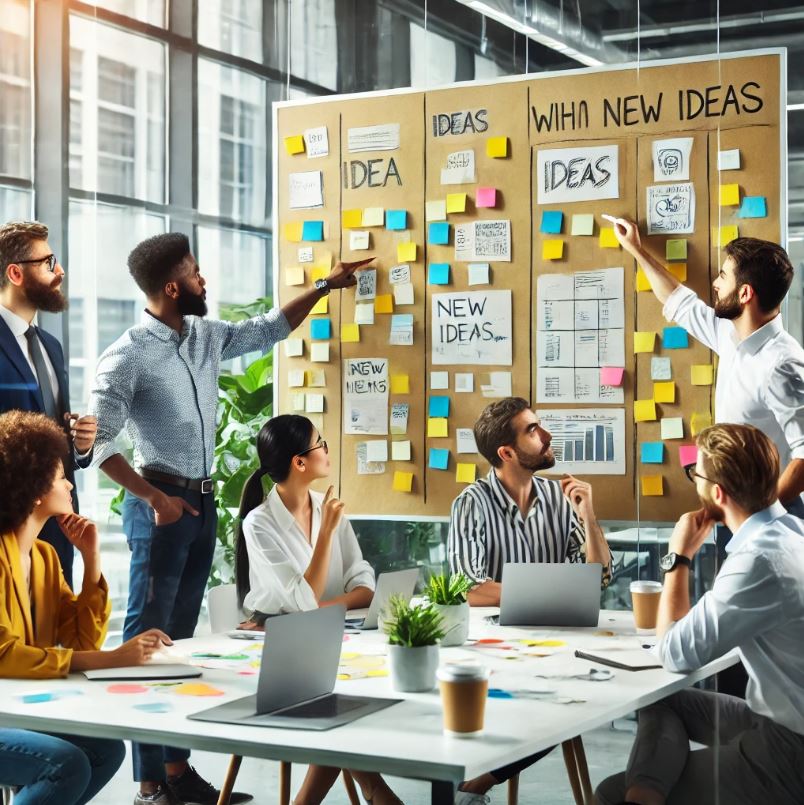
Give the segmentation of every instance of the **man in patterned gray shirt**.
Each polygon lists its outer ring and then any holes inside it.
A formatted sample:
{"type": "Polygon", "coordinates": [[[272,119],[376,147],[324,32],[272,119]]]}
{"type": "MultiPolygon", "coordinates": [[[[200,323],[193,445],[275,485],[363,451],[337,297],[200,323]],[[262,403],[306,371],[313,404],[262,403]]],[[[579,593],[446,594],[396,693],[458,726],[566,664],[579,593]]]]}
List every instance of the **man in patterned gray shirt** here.
{"type": "MultiPolygon", "coordinates": [[[[128,256],[129,271],[148,301],[140,324],[128,329],[99,359],[95,386],[90,397],[90,410],[99,423],[93,463],[126,490],[123,506],[123,526],[131,552],[129,601],[124,629],[125,639],[156,626],[176,640],[193,636],[211,566],[216,536],[216,510],[210,473],[213,461],[220,362],[254,351],[267,352],[302,322],[317,301],[331,290],[355,285],[354,270],[371,260],[348,264],[338,263],[328,277],[280,308],[239,323],[206,320],[205,282],[184,234],[167,233],[144,240],[128,256]],[[125,426],[134,447],[134,468],[120,452],[115,440],[125,426]]],[[[134,777],[141,785],[134,804],[188,802],[215,805],[219,793],[188,765],[188,750],[134,743],[133,747],[134,777]]],[[[233,794],[232,803],[250,801],[249,794],[233,794]]]]}

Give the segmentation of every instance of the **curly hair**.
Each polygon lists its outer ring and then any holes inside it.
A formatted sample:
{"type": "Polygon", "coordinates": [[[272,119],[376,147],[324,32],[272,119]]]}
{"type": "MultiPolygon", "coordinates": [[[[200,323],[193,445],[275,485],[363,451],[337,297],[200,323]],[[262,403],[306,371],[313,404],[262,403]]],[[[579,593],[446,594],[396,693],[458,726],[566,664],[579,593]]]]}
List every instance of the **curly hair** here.
{"type": "Polygon", "coordinates": [[[6,271],[9,265],[29,257],[32,243],[36,241],[43,241],[48,239],[48,227],[40,222],[13,221],[0,226],[0,289],[9,283],[8,276],[6,271]]]}
{"type": "Polygon", "coordinates": [[[173,279],[177,268],[190,253],[189,239],[185,234],[176,232],[156,235],[141,242],[129,253],[128,262],[129,272],[140,289],[150,298],[158,295],[166,283],[173,279]]]}
{"type": "Polygon", "coordinates": [[[519,397],[508,397],[489,404],[481,413],[474,426],[474,434],[477,446],[479,451],[493,467],[501,467],[502,461],[497,452],[500,447],[514,444],[517,435],[511,424],[512,420],[520,413],[530,407],[528,401],[519,397]]]}
{"type": "Polygon", "coordinates": [[[20,526],[34,511],[36,501],[47,494],[52,487],[58,466],[68,453],[68,443],[66,435],[56,422],[43,414],[18,411],[14,410],[0,415],[0,486],[4,503],[0,509],[0,534],[12,532],[20,526]]]}

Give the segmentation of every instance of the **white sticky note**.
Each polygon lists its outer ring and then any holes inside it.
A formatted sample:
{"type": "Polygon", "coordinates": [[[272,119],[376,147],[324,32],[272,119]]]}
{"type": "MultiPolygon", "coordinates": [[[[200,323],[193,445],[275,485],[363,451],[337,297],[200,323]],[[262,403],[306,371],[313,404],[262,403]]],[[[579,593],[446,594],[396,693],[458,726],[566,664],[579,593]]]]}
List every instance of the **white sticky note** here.
{"type": "Polygon", "coordinates": [[[355,309],[354,322],[358,324],[374,324],[374,302],[368,302],[366,303],[357,303],[355,309]]]}
{"type": "Polygon", "coordinates": [[[512,396],[512,389],[511,372],[501,371],[489,373],[489,383],[485,385],[481,385],[481,392],[484,397],[492,398],[497,397],[508,397],[512,396]]]}
{"type": "Polygon", "coordinates": [[[369,249],[369,232],[361,230],[350,230],[350,250],[365,250],[369,249]]]}
{"type": "Polygon", "coordinates": [[[392,285],[409,283],[411,279],[410,266],[406,264],[390,267],[389,274],[389,281],[392,285]]]}
{"type": "Polygon", "coordinates": [[[324,413],[324,394],[316,393],[306,393],[305,410],[308,413],[324,413]]]}
{"type": "Polygon", "coordinates": [[[388,451],[387,440],[371,440],[366,442],[366,447],[367,451],[366,456],[366,460],[370,462],[384,462],[388,460],[388,451]]]}
{"type": "Polygon", "coordinates": [[[395,461],[411,461],[411,444],[409,440],[404,441],[392,441],[391,446],[391,458],[395,461]]]}
{"type": "Polygon", "coordinates": [[[294,388],[303,387],[305,384],[305,374],[304,370],[292,370],[288,372],[288,387],[294,388]]]}
{"type": "Polygon", "coordinates": [[[488,263],[472,263],[468,265],[468,284],[469,286],[489,284],[489,273],[490,267],[488,263]]]}
{"type": "Polygon", "coordinates": [[[393,285],[394,301],[396,305],[410,305],[414,304],[414,287],[412,283],[403,283],[393,285]]]}
{"type": "Polygon", "coordinates": [[[293,411],[300,412],[305,410],[305,401],[306,395],[303,393],[293,393],[290,398],[291,408],[293,411]]]}
{"type": "Polygon", "coordinates": [[[727,150],[719,151],[718,158],[718,170],[739,170],[741,166],[740,149],[731,149],[727,150]]]}
{"type": "Polygon", "coordinates": [[[377,277],[376,269],[367,269],[362,271],[358,271],[355,275],[357,282],[355,289],[355,299],[363,301],[375,299],[376,295],[377,277]]]}
{"type": "Polygon", "coordinates": [[[309,263],[313,262],[313,247],[303,247],[298,249],[298,259],[299,263],[309,263]]]}
{"type": "Polygon", "coordinates": [[[672,379],[672,368],[671,359],[668,357],[651,357],[651,380],[656,381],[666,381],[672,379]]]}
{"type": "Polygon", "coordinates": [[[306,153],[308,158],[326,157],[329,153],[327,128],[325,126],[307,129],[303,133],[306,153]]]}
{"type": "Polygon", "coordinates": [[[674,417],[668,418],[666,417],[661,419],[660,423],[661,427],[661,440],[674,439],[684,439],[683,420],[681,417],[674,417]]]}
{"type": "Polygon", "coordinates": [[[474,390],[474,375],[471,373],[456,373],[454,381],[455,385],[455,393],[472,393],[474,390]]]}
{"type": "Polygon", "coordinates": [[[313,362],[329,362],[329,349],[330,345],[329,342],[312,342],[310,348],[310,360],[313,362]]]}
{"type": "Polygon", "coordinates": [[[447,219],[446,206],[446,200],[440,200],[426,201],[426,222],[437,221],[444,221],[447,219]]]}
{"type": "Polygon", "coordinates": [[[407,429],[409,414],[409,403],[393,403],[391,407],[390,418],[390,430],[391,434],[399,435],[407,433],[407,429]]]}
{"type": "Polygon", "coordinates": [[[430,390],[445,390],[449,389],[449,375],[448,371],[430,371],[430,390]]]}
{"type": "Polygon", "coordinates": [[[473,431],[471,428],[456,428],[456,453],[478,453],[478,449],[476,443],[473,431]]]}
{"type": "Polygon", "coordinates": [[[303,356],[304,350],[304,341],[300,338],[287,338],[285,341],[285,353],[287,357],[299,357],[303,356]]]}
{"type": "Polygon", "coordinates": [[[385,211],[383,207],[368,207],[363,210],[362,223],[363,226],[368,227],[383,226],[385,222],[385,211]]]}

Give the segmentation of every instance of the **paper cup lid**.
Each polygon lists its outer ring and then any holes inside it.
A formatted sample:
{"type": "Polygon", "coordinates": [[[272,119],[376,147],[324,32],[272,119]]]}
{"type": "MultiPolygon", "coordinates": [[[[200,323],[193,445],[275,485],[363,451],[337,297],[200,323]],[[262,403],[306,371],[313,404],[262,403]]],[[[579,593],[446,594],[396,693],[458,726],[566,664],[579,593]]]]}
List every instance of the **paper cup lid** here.
{"type": "Polygon", "coordinates": [[[638,580],[630,582],[630,592],[647,593],[654,593],[659,592],[663,589],[662,582],[646,580],[638,580]]]}
{"type": "Polygon", "coordinates": [[[484,680],[488,678],[489,674],[489,670],[485,667],[474,661],[468,661],[464,662],[458,662],[448,663],[438,668],[437,673],[437,678],[442,681],[454,681],[458,682],[480,680],[484,680]]]}

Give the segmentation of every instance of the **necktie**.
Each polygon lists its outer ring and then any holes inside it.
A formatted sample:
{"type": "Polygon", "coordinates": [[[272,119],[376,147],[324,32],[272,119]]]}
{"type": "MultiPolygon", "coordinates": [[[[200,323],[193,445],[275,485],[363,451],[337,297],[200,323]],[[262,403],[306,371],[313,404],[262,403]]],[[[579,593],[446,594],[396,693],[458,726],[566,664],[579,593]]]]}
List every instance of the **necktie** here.
{"type": "Polygon", "coordinates": [[[34,365],[45,407],[45,413],[50,417],[58,421],[58,414],[55,395],[52,387],[48,370],[42,351],[39,339],[33,326],[29,326],[25,333],[28,344],[30,355],[34,365]]]}

